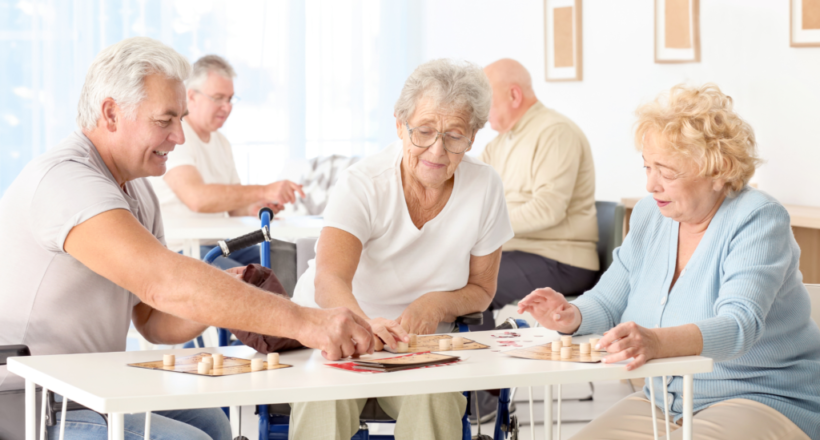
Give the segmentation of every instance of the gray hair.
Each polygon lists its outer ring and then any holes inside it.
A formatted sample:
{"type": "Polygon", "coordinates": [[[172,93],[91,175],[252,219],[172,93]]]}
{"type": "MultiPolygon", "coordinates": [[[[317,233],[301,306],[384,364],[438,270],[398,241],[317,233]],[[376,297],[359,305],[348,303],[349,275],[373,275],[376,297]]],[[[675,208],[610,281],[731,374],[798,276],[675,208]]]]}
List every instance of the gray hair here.
{"type": "Polygon", "coordinates": [[[489,81],[482,68],[472,63],[456,61],[448,59],[437,59],[422,64],[409,76],[394,107],[395,115],[399,120],[405,122],[413,115],[417,103],[423,97],[431,98],[440,106],[450,109],[457,109],[467,111],[470,115],[470,125],[474,132],[484,126],[488,118],[492,100],[492,91],[489,81]]]}
{"type": "Polygon", "coordinates": [[[113,98],[129,120],[134,118],[137,105],[145,98],[144,81],[145,77],[152,74],[162,74],[171,79],[183,82],[188,78],[191,68],[189,62],[181,55],[171,48],[156,40],[146,37],[132,37],[103,49],[95,58],[88,71],[79,97],[77,123],[81,128],[90,129],[95,128],[100,115],[102,102],[107,98],[113,98]]]}
{"type": "Polygon", "coordinates": [[[186,82],[186,88],[191,89],[196,89],[202,85],[207,78],[209,73],[212,72],[229,79],[236,77],[236,73],[230,64],[223,58],[217,55],[207,55],[202,57],[193,64],[193,71],[190,77],[186,82]]]}

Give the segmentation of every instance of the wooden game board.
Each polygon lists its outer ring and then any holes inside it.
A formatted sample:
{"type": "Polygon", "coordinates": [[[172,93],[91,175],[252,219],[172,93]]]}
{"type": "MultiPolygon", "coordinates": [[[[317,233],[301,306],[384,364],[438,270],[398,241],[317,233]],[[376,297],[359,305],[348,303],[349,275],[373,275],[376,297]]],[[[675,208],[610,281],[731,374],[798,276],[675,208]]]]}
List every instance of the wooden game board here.
{"type": "MultiPolygon", "coordinates": [[[[174,366],[164,366],[162,360],[142,363],[127,364],[132,367],[166,371],[213,377],[234,375],[252,372],[250,360],[225,356],[222,368],[214,367],[209,374],[202,374],[198,373],[198,364],[206,353],[200,353],[192,356],[177,357],[174,366]]],[[[292,367],[292,365],[284,364],[280,364],[272,370],[292,367]]],[[[267,371],[267,361],[262,371],[267,371]]]]}
{"type": "Polygon", "coordinates": [[[327,366],[353,372],[362,373],[385,373],[413,369],[441,367],[454,364],[460,361],[460,357],[427,352],[421,353],[412,353],[389,358],[366,360],[357,360],[349,362],[326,364],[327,366]]]}
{"type": "Polygon", "coordinates": [[[572,344],[572,357],[568,359],[562,359],[560,352],[553,352],[550,344],[543,345],[520,348],[513,350],[503,351],[504,354],[515,357],[538,360],[546,360],[583,363],[598,363],[606,356],[606,352],[596,351],[593,350],[590,354],[581,354],[579,344],[572,344]]]}
{"type": "MultiPolygon", "coordinates": [[[[439,347],[439,340],[444,339],[452,339],[452,337],[448,335],[418,335],[416,345],[408,345],[408,353],[415,353],[429,351],[441,351],[439,347]]],[[[471,350],[486,349],[490,347],[467,338],[463,338],[464,342],[463,348],[456,348],[450,347],[449,351],[471,350]]],[[[393,353],[399,353],[385,344],[384,350],[393,353]]]]}

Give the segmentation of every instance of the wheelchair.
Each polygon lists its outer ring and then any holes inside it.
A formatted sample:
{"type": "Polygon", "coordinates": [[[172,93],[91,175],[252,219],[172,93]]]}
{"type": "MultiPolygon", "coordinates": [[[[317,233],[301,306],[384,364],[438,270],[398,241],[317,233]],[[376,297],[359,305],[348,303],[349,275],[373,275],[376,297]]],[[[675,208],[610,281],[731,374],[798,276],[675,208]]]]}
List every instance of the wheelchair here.
{"type": "MultiPolygon", "coordinates": [[[[262,208],[258,215],[261,222],[261,229],[234,239],[221,241],[202,260],[209,264],[220,256],[226,257],[235,251],[259,244],[261,265],[271,269],[270,250],[270,223],[274,213],[268,208],[262,208]]],[[[290,404],[277,404],[275,405],[258,405],[255,412],[259,417],[259,440],[284,440],[288,438],[290,414],[290,404]]],[[[499,396],[494,433],[493,437],[481,435],[479,422],[477,440],[499,440],[508,439],[517,440],[519,429],[517,417],[510,414],[510,402],[515,390],[501,389],[499,396]]],[[[366,403],[360,419],[360,429],[350,440],[393,440],[393,435],[373,435],[369,433],[368,423],[396,423],[379,406],[377,400],[370,398],[366,403]]],[[[480,325],[483,319],[480,311],[470,315],[458,317],[456,323],[460,332],[469,332],[469,325],[480,325]]],[[[473,440],[469,418],[471,407],[471,392],[467,391],[463,393],[467,399],[467,410],[462,418],[462,440],[473,440]]],[[[530,326],[523,320],[509,319],[495,329],[505,329],[526,328],[530,326]]],[[[231,335],[228,329],[217,329],[219,346],[227,346],[231,344],[231,335]]]]}

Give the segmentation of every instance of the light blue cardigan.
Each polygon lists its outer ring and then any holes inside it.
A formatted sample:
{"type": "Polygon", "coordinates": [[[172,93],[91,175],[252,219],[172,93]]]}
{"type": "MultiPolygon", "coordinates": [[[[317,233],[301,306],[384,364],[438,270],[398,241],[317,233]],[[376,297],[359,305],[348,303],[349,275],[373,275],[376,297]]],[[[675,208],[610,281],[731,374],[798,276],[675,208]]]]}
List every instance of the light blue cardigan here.
{"type": "MultiPolygon", "coordinates": [[[[718,402],[735,398],[743,398],[763,403],[784,414],[813,439],[820,439],[820,330],[810,317],[810,301],[798,268],[800,251],[792,232],[788,213],[784,207],[765,193],[746,187],[735,197],[725,199],[673,289],[669,292],[676,265],[679,223],[662,216],[652,197],[646,197],[637,204],[630,221],[630,230],[622,246],[613,252],[614,261],[596,286],[573,302],[581,310],[582,322],[577,334],[601,334],[619,323],[632,321],[647,328],[670,327],[693,323],[699,327],[703,337],[703,355],[715,359],[713,373],[694,375],[694,410],[698,411],[718,402]]],[[[670,412],[678,421],[682,410],[682,377],[673,377],[669,383],[670,412]]],[[[663,408],[662,381],[655,380],[656,404],[663,408]]]]}

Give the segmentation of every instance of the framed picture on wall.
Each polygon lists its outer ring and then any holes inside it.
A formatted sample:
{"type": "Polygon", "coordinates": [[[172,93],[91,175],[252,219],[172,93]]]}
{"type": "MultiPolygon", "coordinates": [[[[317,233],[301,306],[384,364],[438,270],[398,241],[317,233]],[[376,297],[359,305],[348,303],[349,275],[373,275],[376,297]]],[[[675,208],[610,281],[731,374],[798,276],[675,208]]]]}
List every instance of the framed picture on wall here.
{"type": "Polygon", "coordinates": [[[545,81],[582,81],[582,0],[544,0],[545,38],[545,81]]]}
{"type": "Polygon", "coordinates": [[[820,47],[820,0],[790,0],[790,45],[793,47],[820,47]]]}
{"type": "Polygon", "coordinates": [[[654,58],[656,63],[677,63],[700,62],[699,8],[699,0],[655,0],[655,51],[654,58]]]}

